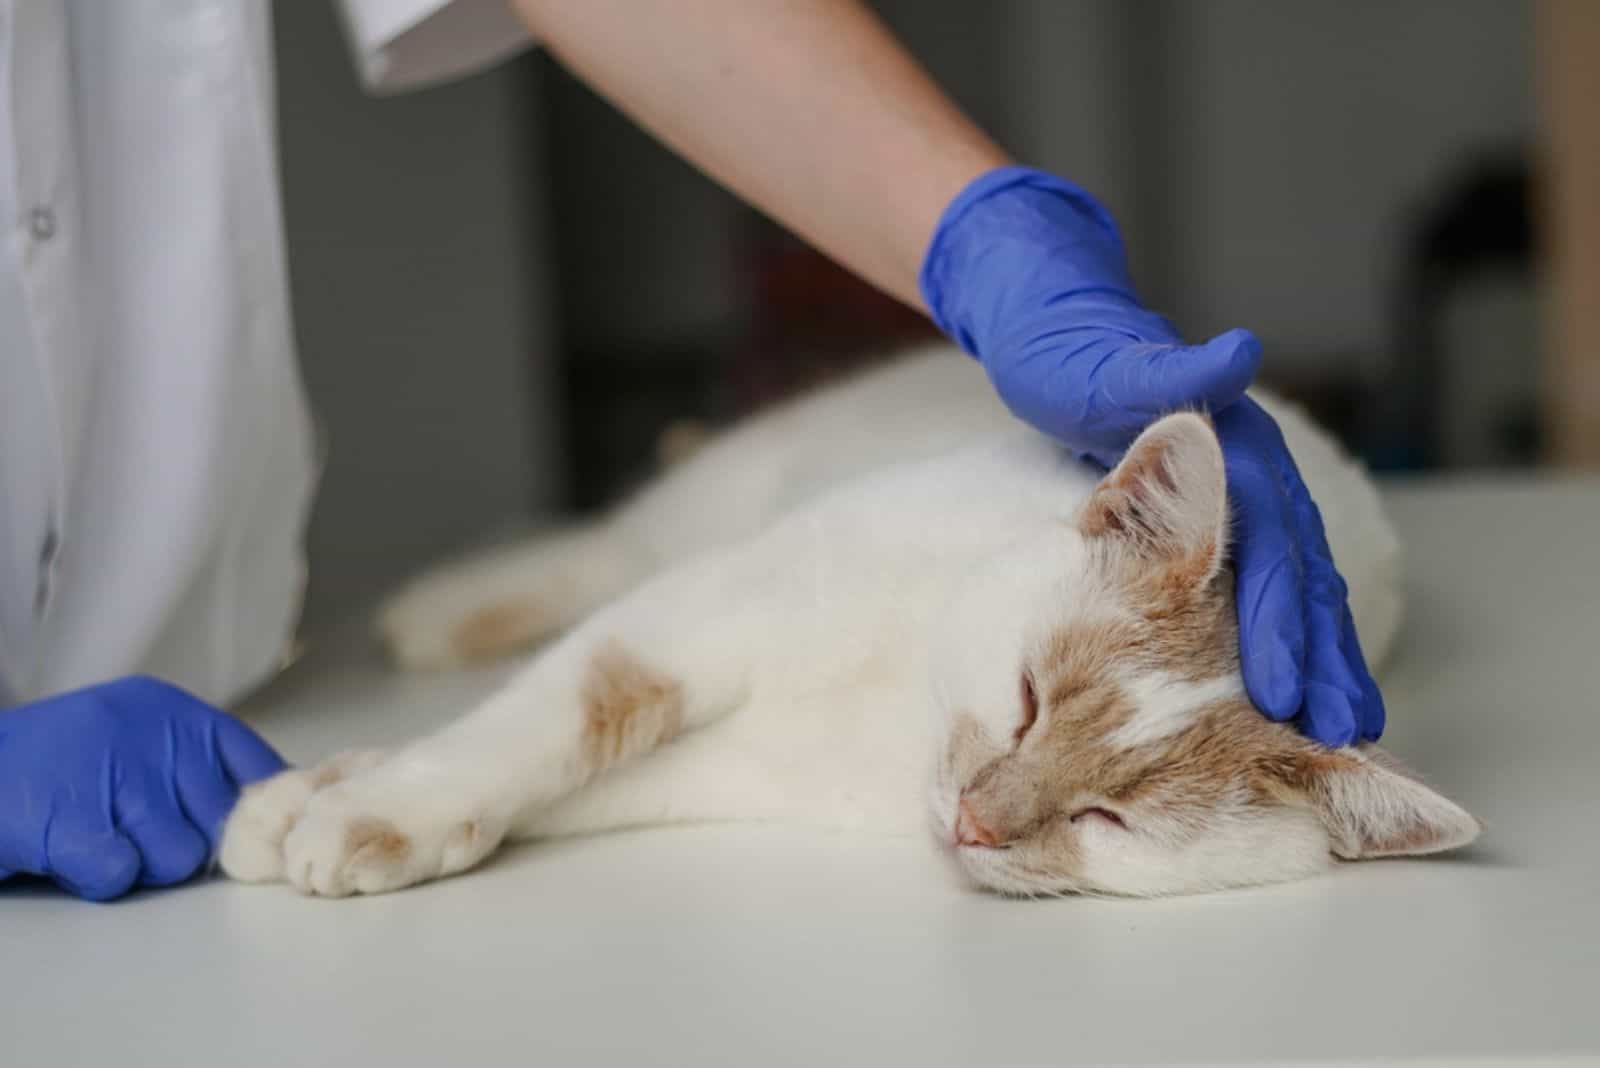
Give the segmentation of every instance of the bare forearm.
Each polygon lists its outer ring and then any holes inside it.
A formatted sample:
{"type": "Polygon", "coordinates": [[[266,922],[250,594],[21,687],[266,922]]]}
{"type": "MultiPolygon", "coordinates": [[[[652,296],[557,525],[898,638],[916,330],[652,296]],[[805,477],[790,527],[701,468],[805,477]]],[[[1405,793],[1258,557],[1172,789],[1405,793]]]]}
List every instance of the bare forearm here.
{"type": "Polygon", "coordinates": [[[563,63],[685,158],[881,289],[919,307],[916,276],[926,244],[942,209],[972,177],[1008,161],[1004,153],[955,107],[867,9],[855,0],[510,0],[532,31],[563,63]]]}

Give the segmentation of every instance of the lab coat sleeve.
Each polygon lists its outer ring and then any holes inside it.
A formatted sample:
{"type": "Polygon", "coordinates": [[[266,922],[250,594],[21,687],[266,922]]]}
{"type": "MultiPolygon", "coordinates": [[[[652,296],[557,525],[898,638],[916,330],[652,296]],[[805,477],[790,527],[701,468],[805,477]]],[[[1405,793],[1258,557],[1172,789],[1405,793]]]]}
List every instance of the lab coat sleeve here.
{"type": "Polygon", "coordinates": [[[527,30],[510,9],[508,0],[336,0],[362,81],[369,92],[382,95],[424,87],[481,71],[533,45],[527,30]]]}

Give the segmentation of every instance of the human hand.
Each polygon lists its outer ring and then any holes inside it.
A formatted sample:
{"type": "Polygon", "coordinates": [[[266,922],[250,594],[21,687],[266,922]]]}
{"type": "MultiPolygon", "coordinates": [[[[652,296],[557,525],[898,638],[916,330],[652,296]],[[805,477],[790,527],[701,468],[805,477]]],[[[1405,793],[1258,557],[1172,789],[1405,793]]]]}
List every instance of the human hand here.
{"type": "Polygon", "coordinates": [[[0,711],[0,879],[20,872],[47,877],[77,896],[98,901],[118,897],[136,886],[167,886],[187,879],[206,865],[242,786],[280,771],[285,762],[245,724],[173,686],[148,677],[129,677],[0,711]]]}
{"type": "Polygon", "coordinates": [[[1335,745],[1378,738],[1385,718],[1381,697],[1362,657],[1346,602],[1346,588],[1333,565],[1319,514],[1271,417],[1244,394],[1260,362],[1260,345],[1248,331],[1231,330],[1200,346],[1184,346],[1170,322],[1142,307],[1134,293],[1115,223],[1089,194],[1053,176],[1014,166],[990,172],[969,185],[946,210],[936,230],[920,274],[923,296],[938,325],[981,360],[1002,399],[1016,415],[1104,467],[1111,467],[1138,433],[1160,415],[1186,407],[1214,413],[1227,460],[1234,515],[1236,585],[1243,674],[1252,701],[1273,720],[1293,719],[1308,736],[1335,745]]]}
{"type": "Polygon", "coordinates": [[[1363,656],[1347,600],[1347,589],[1332,560],[1319,510],[1311,498],[1274,419],[1248,396],[1223,409],[1214,418],[1222,444],[1234,519],[1232,550],[1244,680],[1253,702],[1273,720],[1294,719],[1301,732],[1330,746],[1377,740],[1385,727],[1385,704],[1363,656]]]}
{"type": "Polygon", "coordinates": [[[1216,411],[1242,396],[1260,364],[1260,344],[1245,330],[1229,331],[1201,346],[1184,346],[1171,323],[1140,305],[1127,272],[1121,240],[1110,216],[1089,194],[1060,179],[1018,166],[989,172],[968,186],[944,212],[924,261],[920,279],[923,296],[938,325],[981,361],[1001,398],[1016,415],[1109,469],[1134,439],[1152,421],[1183,406],[1216,411]]]}

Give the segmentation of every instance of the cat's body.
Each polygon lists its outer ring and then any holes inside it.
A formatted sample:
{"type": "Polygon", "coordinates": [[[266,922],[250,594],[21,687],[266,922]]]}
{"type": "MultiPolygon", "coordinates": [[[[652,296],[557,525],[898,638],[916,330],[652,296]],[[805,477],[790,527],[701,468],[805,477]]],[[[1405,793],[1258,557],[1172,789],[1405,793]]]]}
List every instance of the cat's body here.
{"type": "MultiPolygon", "coordinates": [[[[971,360],[935,349],[755,419],[722,437],[603,521],[424,577],[385,610],[383,629],[404,662],[439,667],[529,643],[576,623],[501,692],[465,719],[388,757],[356,757],[309,774],[293,772],[249,793],[227,831],[222,863],[240,878],[285,878],[325,895],[388,889],[469,867],[504,839],[683,821],[762,820],[912,834],[932,825],[978,881],[1006,890],[1162,893],[1292,877],[1325,867],[1330,849],[1347,856],[1446,848],[1476,833],[1471,818],[1372,755],[1321,751],[1250,710],[1238,678],[1220,455],[1208,423],[1189,415],[1160,422],[1106,481],[1004,413],[971,360]],[[1396,817],[1406,826],[1358,827],[1368,816],[1396,817]],[[1350,799],[1372,793],[1373,812],[1353,811],[1350,799]]],[[[1274,408],[1325,520],[1369,657],[1380,659],[1398,623],[1397,544],[1367,480],[1295,412],[1274,408]]]]}

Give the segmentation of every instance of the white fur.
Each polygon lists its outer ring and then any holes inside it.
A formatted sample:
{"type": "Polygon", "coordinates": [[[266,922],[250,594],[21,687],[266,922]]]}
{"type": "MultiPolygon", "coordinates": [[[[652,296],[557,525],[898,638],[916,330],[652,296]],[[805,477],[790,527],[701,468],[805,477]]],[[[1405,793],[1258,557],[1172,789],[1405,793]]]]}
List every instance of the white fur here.
{"type": "Polygon", "coordinates": [[[1217,831],[1177,846],[1159,840],[1102,826],[1089,827],[1085,861],[1071,889],[1080,891],[1112,893],[1129,896],[1156,896],[1228,888],[1242,882],[1267,883],[1303,878],[1328,868],[1332,862],[1323,828],[1314,814],[1300,808],[1241,810],[1218,822],[1217,831]],[[1250,858],[1248,870],[1241,865],[1241,856],[1250,858]]]}
{"type": "MultiPolygon", "coordinates": [[[[957,705],[980,718],[997,740],[1014,729],[1017,669],[1026,648],[1062,618],[1117,611],[1069,524],[1097,477],[1005,414],[973,361],[942,347],[752,421],[719,439],[599,525],[425,576],[383,611],[382,628],[403,661],[420,667],[454,663],[451,635],[473,613],[507,600],[537,601],[554,625],[583,620],[470,716],[319,792],[270,784],[249,791],[229,825],[221,862],[237,878],[287,879],[306,892],[334,895],[385,890],[464,869],[505,837],[589,832],[618,826],[706,820],[765,820],[911,834],[925,826],[925,787],[957,705]],[[583,670],[604,644],[617,643],[684,687],[685,736],[590,783],[577,765],[583,670]],[[398,860],[377,845],[353,846],[351,832],[377,819],[404,836],[409,847],[398,860]]],[[[1303,874],[1326,862],[1327,838],[1299,812],[1239,823],[1187,853],[1131,839],[1093,854],[1091,873],[1076,888],[1156,893],[1303,874]],[[1241,880],[1240,850],[1259,858],[1241,880]]],[[[1294,411],[1264,400],[1276,414],[1323,511],[1370,661],[1381,661],[1398,620],[1397,543],[1365,478],[1294,411]]],[[[1117,736],[1122,745],[1145,744],[1173,732],[1197,706],[1238,690],[1237,679],[1198,684],[1155,678],[1133,680],[1141,712],[1117,736]]],[[[935,825],[948,837],[956,794],[940,769],[933,794],[935,825]]]]}
{"type": "Polygon", "coordinates": [[[1109,736],[1110,743],[1125,748],[1147,745],[1177,733],[1189,725],[1199,710],[1216,702],[1240,696],[1243,692],[1242,681],[1236,676],[1223,676],[1202,682],[1194,682],[1157,671],[1130,676],[1122,684],[1138,708],[1133,718],[1109,736]]]}
{"type": "Polygon", "coordinates": [[[1362,771],[1330,775],[1324,782],[1323,807],[1334,853],[1347,858],[1440,852],[1464,845],[1476,838],[1482,828],[1473,816],[1418,781],[1375,747],[1365,746],[1350,754],[1362,765],[1362,771]],[[1426,843],[1401,843],[1419,828],[1429,829],[1426,843]]]}

